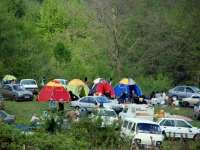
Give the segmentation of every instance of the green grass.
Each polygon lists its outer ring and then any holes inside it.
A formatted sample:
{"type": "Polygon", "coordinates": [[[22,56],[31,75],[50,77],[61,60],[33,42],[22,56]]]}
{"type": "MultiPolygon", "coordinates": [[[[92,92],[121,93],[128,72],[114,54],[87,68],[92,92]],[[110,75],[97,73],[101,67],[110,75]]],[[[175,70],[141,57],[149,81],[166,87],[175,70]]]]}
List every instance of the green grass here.
{"type": "MultiPolygon", "coordinates": [[[[30,123],[30,120],[32,116],[34,113],[38,116],[41,116],[43,111],[47,111],[48,109],[48,102],[38,102],[34,101],[24,102],[6,101],[5,102],[5,109],[8,113],[16,116],[16,123],[26,124],[30,123]]],[[[69,107],[69,104],[65,104],[65,108],[69,107]]]]}

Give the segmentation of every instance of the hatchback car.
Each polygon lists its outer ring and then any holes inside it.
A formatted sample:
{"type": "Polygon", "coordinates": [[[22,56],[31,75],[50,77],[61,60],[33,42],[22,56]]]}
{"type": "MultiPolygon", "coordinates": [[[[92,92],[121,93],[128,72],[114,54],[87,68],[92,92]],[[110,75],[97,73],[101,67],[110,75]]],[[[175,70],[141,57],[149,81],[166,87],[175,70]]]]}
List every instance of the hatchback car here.
{"type": "Polygon", "coordinates": [[[37,82],[33,79],[23,79],[20,81],[20,85],[24,87],[25,89],[30,91],[34,94],[37,94],[38,92],[38,87],[37,82]]]}
{"type": "Polygon", "coordinates": [[[85,96],[87,97],[83,97],[76,101],[72,101],[71,104],[72,107],[79,108],[85,108],[89,111],[91,111],[98,106],[103,105],[103,107],[107,108],[118,109],[119,107],[123,107],[117,103],[119,102],[115,100],[110,100],[103,96],[85,96]]]}
{"type": "Polygon", "coordinates": [[[180,99],[188,97],[192,97],[190,96],[195,95],[200,96],[200,89],[196,87],[192,86],[177,86],[174,88],[169,90],[168,92],[168,96],[172,98],[180,99]]]}
{"type": "Polygon", "coordinates": [[[163,133],[166,137],[179,138],[185,138],[197,140],[200,140],[200,129],[197,128],[192,126],[190,123],[182,119],[172,118],[163,118],[157,122],[159,123],[159,124],[163,133]]]}
{"type": "Polygon", "coordinates": [[[140,146],[138,147],[151,147],[155,146],[157,147],[161,147],[164,137],[162,134],[160,126],[155,122],[146,120],[139,119],[133,118],[125,118],[125,119],[123,122],[121,129],[121,136],[127,138],[132,139],[132,143],[138,145],[140,146]]]}
{"type": "Polygon", "coordinates": [[[21,86],[18,84],[7,84],[9,85],[4,85],[1,89],[0,87],[0,92],[3,96],[5,99],[12,100],[20,101],[21,100],[31,100],[33,99],[33,95],[32,92],[29,91],[25,89],[21,86]]]}
{"type": "Polygon", "coordinates": [[[200,119],[200,102],[194,106],[193,113],[194,118],[199,119],[200,119]]]}
{"type": "Polygon", "coordinates": [[[183,98],[181,102],[181,105],[186,107],[191,106],[192,107],[199,103],[200,101],[200,95],[192,95],[192,96],[187,98],[183,98]]]}
{"type": "Polygon", "coordinates": [[[0,110],[0,120],[2,120],[4,122],[9,124],[14,123],[15,119],[15,116],[13,115],[11,115],[6,112],[2,110],[0,110]]]}
{"type": "Polygon", "coordinates": [[[96,118],[100,117],[102,120],[102,127],[111,125],[115,123],[117,124],[118,122],[118,117],[116,113],[113,109],[107,109],[109,108],[104,109],[106,108],[102,108],[97,110],[96,118]]]}

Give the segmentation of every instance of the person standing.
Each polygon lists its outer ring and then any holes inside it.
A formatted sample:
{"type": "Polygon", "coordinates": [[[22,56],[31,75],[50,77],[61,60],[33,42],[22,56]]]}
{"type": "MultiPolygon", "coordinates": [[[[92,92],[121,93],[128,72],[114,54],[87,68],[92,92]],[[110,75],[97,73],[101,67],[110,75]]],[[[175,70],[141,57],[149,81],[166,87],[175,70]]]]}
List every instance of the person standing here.
{"type": "Polygon", "coordinates": [[[51,99],[49,101],[49,109],[53,112],[57,111],[56,110],[56,104],[55,100],[51,99]]]}
{"type": "Polygon", "coordinates": [[[61,112],[61,114],[64,114],[64,103],[63,99],[60,99],[58,103],[58,112],[61,112]]]}

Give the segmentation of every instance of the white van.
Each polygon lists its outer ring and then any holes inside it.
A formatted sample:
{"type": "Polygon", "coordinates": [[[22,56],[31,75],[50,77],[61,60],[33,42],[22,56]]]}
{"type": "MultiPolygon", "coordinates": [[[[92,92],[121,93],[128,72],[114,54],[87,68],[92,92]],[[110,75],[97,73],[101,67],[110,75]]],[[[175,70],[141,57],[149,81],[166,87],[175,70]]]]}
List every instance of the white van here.
{"type": "Polygon", "coordinates": [[[20,81],[20,85],[24,87],[25,89],[30,91],[34,94],[37,94],[38,92],[38,87],[37,82],[33,79],[23,79],[20,81]]]}
{"type": "Polygon", "coordinates": [[[150,147],[154,146],[159,147],[161,146],[164,139],[164,137],[162,134],[160,126],[155,122],[151,121],[138,119],[134,118],[125,118],[125,120],[123,122],[121,129],[121,134],[123,137],[127,137],[132,140],[132,143],[137,145],[141,147],[150,147]]]}
{"type": "Polygon", "coordinates": [[[153,121],[154,115],[154,107],[150,105],[144,104],[126,104],[128,105],[124,106],[123,111],[119,113],[119,117],[123,120],[126,118],[139,118],[147,120],[153,121]]]}

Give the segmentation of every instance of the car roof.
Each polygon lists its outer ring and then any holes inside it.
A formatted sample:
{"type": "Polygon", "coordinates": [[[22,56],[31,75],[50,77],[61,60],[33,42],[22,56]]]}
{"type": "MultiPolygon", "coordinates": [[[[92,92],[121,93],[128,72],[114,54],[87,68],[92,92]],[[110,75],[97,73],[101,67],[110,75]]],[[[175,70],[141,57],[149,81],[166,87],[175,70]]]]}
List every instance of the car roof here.
{"type": "Polygon", "coordinates": [[[37,81],[34,79],[21,79],[20,81],[28,80],[32,80],[37,81]]]}
{"type": "Polygon", "coordinates": [[[168,120],[179,120],[186,121],[186,120],[179,118],[174,118],[166,117],[168,118],[163,118],[160,120],[165,120],[163,119],[168,120]]]}
{"type": "Polygon", "coordinates": [[[124,121],[126,121],[138,123],[146,123],[158,125],[158,124],[159,123],[155,122],[152,121],[139,118],[125,118],[124,121]]]}
{"type": "Polygon", "coordinates": [[[103,97],[108,98],[104,96],[85,96],[81,98],[89,97],[94,98],[103,97]]]}
{"type": "Polygon", "coordinates": [[[22,86],[19,84],[6,84],[6,85],[11,87],[16,86],[22,86]]]}
{"type": "Polygon", "coordinates": [[[107,111],[114,111],[115,112],[113,109],[109,108],[100,108],[99,111],[103,110],[104,112],[104,110],[107,111]]]}

